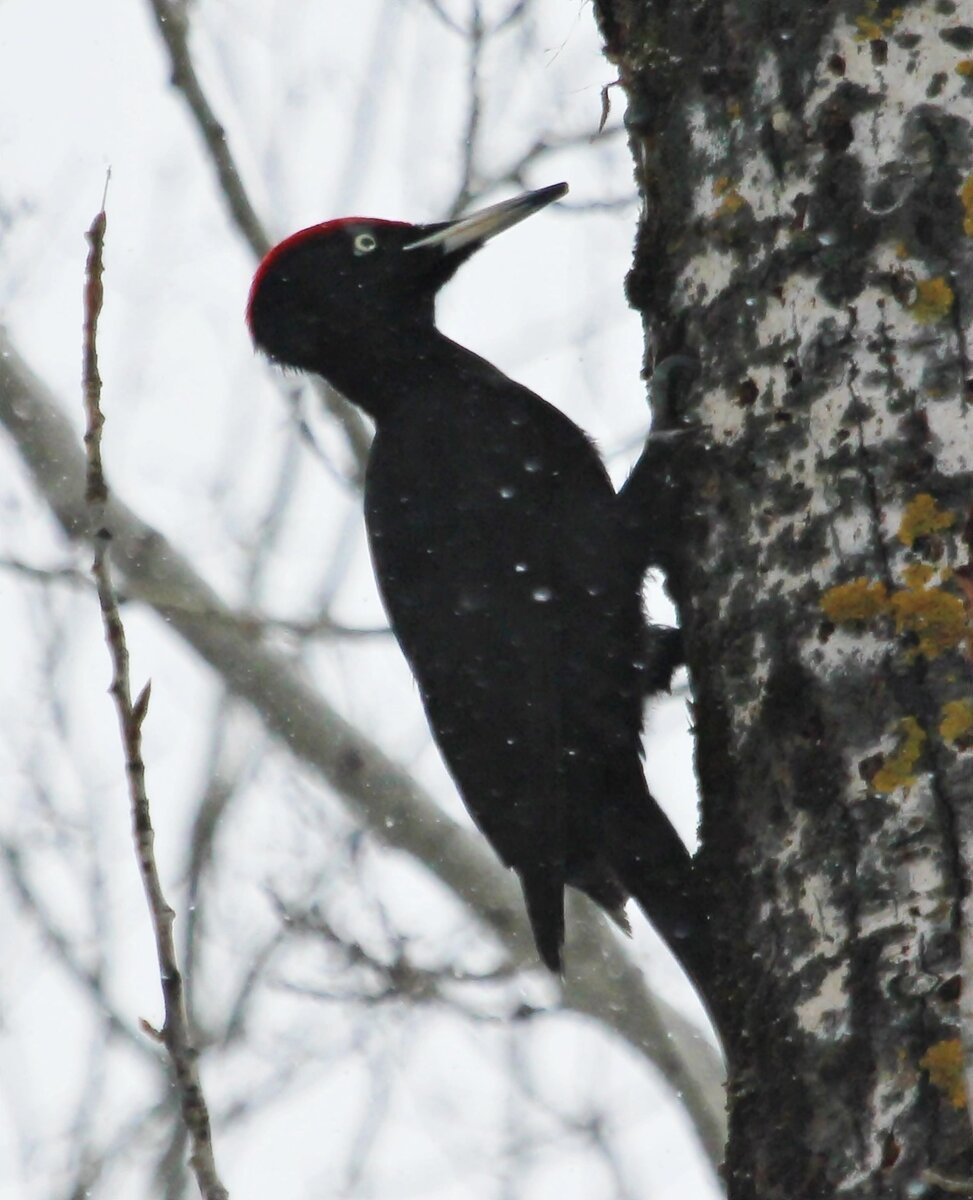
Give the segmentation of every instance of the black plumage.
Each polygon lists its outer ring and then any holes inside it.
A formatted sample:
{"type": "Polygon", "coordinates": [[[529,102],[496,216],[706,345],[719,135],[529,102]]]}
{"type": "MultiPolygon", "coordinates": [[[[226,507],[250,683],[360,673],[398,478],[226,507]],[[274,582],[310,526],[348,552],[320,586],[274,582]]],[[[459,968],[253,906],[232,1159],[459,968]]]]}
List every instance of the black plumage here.
{"type": "Polygon", "coordinates": [[[377,428],[366,475],[365,512],[373,563],[394,632],[415,674],[435,739],[470,812],[504,863],[520,876],[539,953],[551,970],[561,969],[564,885],[584,890],[624,925],[623,905],[631,893],[678,952],[695,930],[690,858],[647,789],[639,760],[644,666],[639,553],[628,547],[617,498],[599,455],[583,432],[558,410],[434,328],[436,292],[486,239],[564,193],[558,184],[451,223],[423,226],[354,218],[319,225],[283,241],[260,265],[251,292],[247,318],[256,344],[277,362],[319,374],[373,418],[377,428]]]}

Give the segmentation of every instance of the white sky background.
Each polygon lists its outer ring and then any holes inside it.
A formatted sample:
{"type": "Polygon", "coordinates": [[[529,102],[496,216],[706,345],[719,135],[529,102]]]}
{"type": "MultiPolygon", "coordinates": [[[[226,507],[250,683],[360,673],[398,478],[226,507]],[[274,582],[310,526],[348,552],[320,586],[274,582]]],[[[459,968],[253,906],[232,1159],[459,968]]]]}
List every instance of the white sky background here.
{"type": "MultiPolygon", "coordinates": [[[[231,225],[183,101],[167,84],[166,60],[147,4],[134,0],[3,0],[0,20],[0,322],[81,427],[79,323],[85,241],[110,166],[105,305],[100,342],[108,481],[143,518],[166,534],[232,603],[303,621],[332,598],[331,616],[354,627],[383,624],[364,544],[360,504],[296,438],[279,377],[252,354],[242,315],[254,261],[231,225]],[[248,567],[282,478],[292,489],[279,536],[264,558],[256,593],[247,594],[248,567]]],[[[641,1059],[582,1021],[557,1015],[524,1025],[389,1004],[367,1012],[294,994],[294,981],[320,986],[326,956],[310,943],[290,948],[254,1004],[246,1047],[204,1062],[204,1082],[216,1111],[250,1100],[255,1113],[217,1130],[217,1160],[232,1196],[567,1198],[708,1196],[712,1186],[681,1115],[641,1059]],[[599,1113],[616,1168],[576,1130],[599,1113]],[[257,1105],[263,1086],[280,1099],[257,1105]]],[[[339,214],[433,221],[445,215],[459,186],[467,105],[467,46],[420,0],[201,0],[193,8],[195,57],[259,213],[276,236],[339,214]]],[[[103,962],[112,1001],[129,1022],[160,1019],[159,984],[131,847],[117,728],[106,690],[110,672],[94,598],[76,586],[37,584],[6,568],[1,574],[0,833],[85,963],[103,962]]],[[[613,477],[623,478],[646,420],[639,325],[622,296],[637,214],[628,149],[618,135],[542,157],[526,174],[528,187],[569,180],[569,204],[545,211],[502,237],[460,272],[438,309],[443,329],[561,407],[610,451],[613,477]]],[[[382,945],[382,907],[431,962],[450,938],[473,967],[493,962],[460,911],[412,866],[353,839],[338,807],[241,713],[226,725],[221,770],[239,772],[238,795],[218,837],[220,867],[208,896],[200,1017],[216,1013],[278,921],[266,894],[318,901],[363,939],[382,945]]],[[[6,883],[0,886],[0,1200],[62,1197],[76,1176],[79,1129],[97,1151],[121,1144],[90,1194],[150,1197],[158,1134],[141,1138],[159,1081],[135,1050],[101,1039],[85,993],[69,979],[6,883]]],[[[481,67],[482,117],[475,161],[480,177],[499,175],[538,138],[595,134],[612,68],[602,59],[589,5],[546,0],[496,41],[481,67]]],[[[135,683],[154,683],[145,749],[163,881],[180,912],[188,831],[214,758],[214,721],[227,708],[210,675],[150,613],[125,607],[135,683]]],[[[413,685],[392,641],[311,642],[306,663],[333,704],[421,778],[455,819],[467,819],[429,740],[413,685]]],[[[12,451],[0,436],[0,558],[46,569],[87,563],[59,537],[12,451]]],[[[677,700],[656,704],[649,718],[649,782],[688,839],[696,819],[685,707],[677,700]]],[[[632,949],[680,1002],[689,992],[642,927],[632,949]]],[[[341,469],[342,445],[307,395],[305,413],[325,454],[341,469]]],[[[555,998],[540,974],[522,983],[532,1004],[555,998]]],[[[469,20],[469,0],[442,0],[457,21],[469,20]]],[[[484,205],[516,191],[510,184],[482,193],[484,205]]],[[[484,3],[487,22],[511,4],[484,3]]],[[[652,615],[669,619],[655,588],[652,615]]]]}

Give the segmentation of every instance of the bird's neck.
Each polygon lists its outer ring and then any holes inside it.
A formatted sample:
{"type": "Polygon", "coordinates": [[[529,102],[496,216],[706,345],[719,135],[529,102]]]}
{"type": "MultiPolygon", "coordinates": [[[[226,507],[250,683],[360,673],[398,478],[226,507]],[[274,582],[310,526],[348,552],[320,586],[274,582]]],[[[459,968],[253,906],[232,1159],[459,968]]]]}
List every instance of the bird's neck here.
{"type": "Polygon", "coordinates": [[[318,372],[347,399],[365,412],[379,425],[403,406],[418,407],[442,397],[444,388],[453,393],[463,389],[463,381],[477,366],[490,367],[482,359],[449,339],[434,328],[424,328],[384,339],[380,344],[358,347],[355,352],[343,351],[339,361],[322,364],[318,372]]]}

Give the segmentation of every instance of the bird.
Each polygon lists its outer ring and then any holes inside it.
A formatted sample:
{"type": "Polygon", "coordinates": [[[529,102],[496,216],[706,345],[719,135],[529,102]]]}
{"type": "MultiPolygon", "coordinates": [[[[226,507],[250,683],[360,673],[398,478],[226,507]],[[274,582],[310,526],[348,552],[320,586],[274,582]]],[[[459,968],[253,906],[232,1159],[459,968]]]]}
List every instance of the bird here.
{"type": "Polygon", "coordinates": [[[646,786],[641,757],[645,625],[641,597],[642,553],[633,546],[605,465],[590,438],[562,412],[435,327],[435,298],[461,265],[497,234],[564,196],[568,185],[559,183],[507,199],[470,215],[432,224],[354,217],[326,221],[288,236],[265,255],[253,278],[245,314],[254,345],[274,363],[320,376],[375,422],[364,482],[365,523],[377,582],[394,634],[413,672],[435,742],[474,823],[520,881],[538,954],[550,971],[563,975],[565,886],[586,893],[626,930],[625,904],[632,896],[691,973],[698,963],[700,911],[689,852],[646,786]]]}

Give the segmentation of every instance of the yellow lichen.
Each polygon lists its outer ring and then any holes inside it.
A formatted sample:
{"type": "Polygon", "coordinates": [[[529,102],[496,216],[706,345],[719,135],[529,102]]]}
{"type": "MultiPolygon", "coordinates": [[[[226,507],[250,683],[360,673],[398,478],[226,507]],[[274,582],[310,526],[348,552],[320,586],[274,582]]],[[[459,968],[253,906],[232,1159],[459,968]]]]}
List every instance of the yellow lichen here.
{"type": "Polygon", "coordinates": [[[908,247],[905,241],[899,240],[895,246],[895,254],[898,259],[903,260],[909,257],[908,247]]]}
{"type": "Polygon", "coordinates": [[[921,756],[926,739],[926,734],[914,717],[905,717],[900,724],[901,745],[888,757],[872,778],[872,785],[878,792],[889,793],[901,787],[906,787],[915,782],[916,777],[915,768],[921,756]]]}
{"type": "MultiPolygon", "coordinates": [[[[889,614],[894,620],[897,633],[911,638],[910,654],[933,658],[958,647],[968,640],[973,648],[973,628],[963,596],[954,589],[958,578],[948,566],[938,568],[927,561],[906,563],[902,569],[903,586],[890,593],[882,582],[862,577],[829,589],[822,594],[818,605],[833,623],[864,623],[889,614]]],[[[931,495],[922,492],[906,505],[898,530],[898,538],[904,546],[913,549],[918,540],[949,528],[956,523],[956,513],[939,507],[931,495]]]]}
{"type": "Polygon", "coordinates": [[[828,618],[835,623],[870,620],[886,610],[888,601],[887,592],[883,583],[860,577],[852,581],[830,588],[822,596],[819,603],[828,618]]]}
{"type": "Polygon", "coordinates": [[[920,323],[928,324],[943,318],[951,311],[954,301],[954,292],[942,275],[925,280],[919,280],[916,285],[916,297],[909,307],[913,315],[920,323]]]}
{"type": "Polygon", "coordinates": [[[907,588],[918,589],[926,586],[936,573],[936,569],[928,563],[910,563],[903,569],[903,577],[907,588]]]}
{"type": "Polygon", "coordinates": [[[855,18],[855,24],[858,31],[855,36],[855,40],[861,42],[882,39],[901,21],[903,14],[902,8],[895,8],[886,17],[879,17],[877,13],[878,7],[877,0],[870,0],[866,7],[866,15],[861,15],[855,18]]]}
{"type": "Polygon", "coordinates": [[[927,493],[920,493],[907,505],[898,530],[898,539],[910,549],[918,538],[949,528],[955,523],[956,517],[954,513],[938,507],[933,497],[927,493]]]}
{"type": "MultiPolygon", "coordinates": [[[[964,212],[963,230],[966,235],[973,236],[973,174],[969,174],[965,179],[960,189],[960,197],[964,212]]],[[[969,60],[972,66],[973,60],[969,60]]]]}
{"type": "Polygon", "coordinates": [[[958,62],[955,68],[956,73],[964,77],[973,76],[973,59],[965,59],[958,62]]]}
{"type": "Polygon", "coordinates": [[[856,41],[869,41],[883,38],[883,31],[880,24],[871,17],[861,16],[855,17],[855,23],[858,31],[856,35],[856,41]]]}
{"type": "Polygon", "coordinates": [[[939,727],[939,733],[945,743],[954,744],[961,740],[965,740],[973,735],[973,703],[969,700],[957,700],[945,703],[941,711],[942,717],[939,727]]]}
{"type": "Polygon", "coordinates": [[[910,633],[918,637],[918,651],[928,658],[933,658],[960,645],[968,634],[965,607],[961,598],[939,587],[917,589],[906,589],[896,592],[889,601],[899,633],[910,633]]]}
{"type": "Polygon", "coordinates": [[[713,181],[713,191],[716,196],[721,198],[721,202],[717,210],[717,215],[733,214],[745,206],[747,202],[740,194],[730,177],[722,176],[713,181]]]}
{"type": "Polygon", "coordinates": [[[928,1074],[931,1084],[947,1096],[950,1103],[955,1109],[963,1109],[966,1104],[966,1093],[963,1044],[959,1038],[942,1040],[930,1046],[920,1061],[920,1065],[928,1074]]]}

